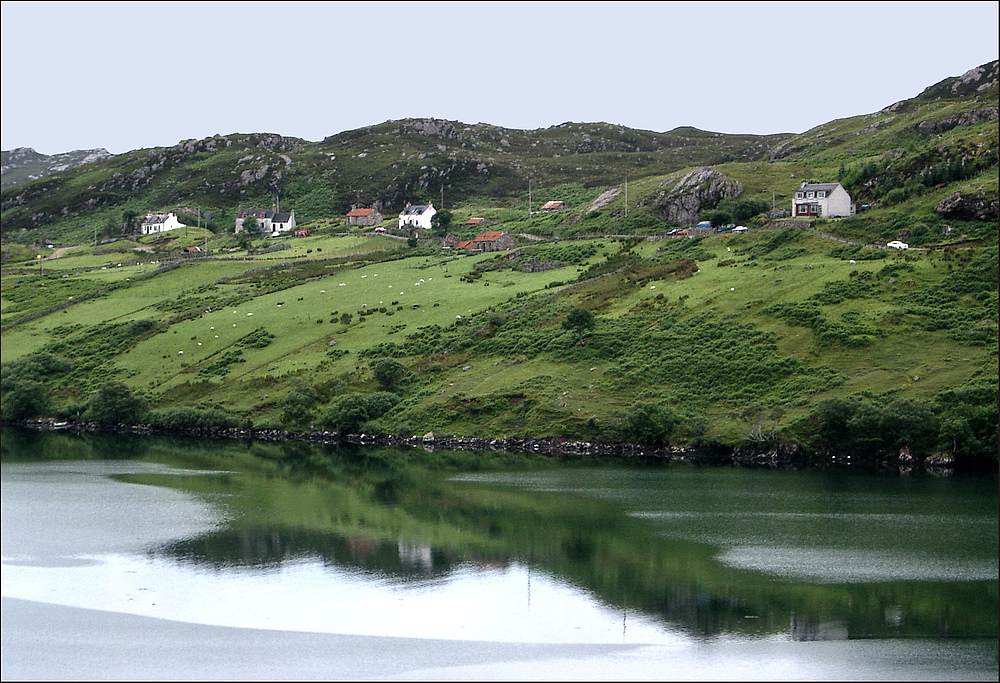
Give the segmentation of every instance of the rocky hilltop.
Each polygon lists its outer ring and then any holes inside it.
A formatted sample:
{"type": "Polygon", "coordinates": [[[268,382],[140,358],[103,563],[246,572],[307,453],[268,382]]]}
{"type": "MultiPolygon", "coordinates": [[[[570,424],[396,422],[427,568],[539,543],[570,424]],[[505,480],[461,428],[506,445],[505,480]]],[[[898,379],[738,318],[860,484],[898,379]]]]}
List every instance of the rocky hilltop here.
{"type": "Polygon", "coordinates": [[[110,158],[112,154],[106,149],[102,148],[87,150],[79,150],[52,155],[44,155],[27,146],[2,152],[2,166],[0,166],[0,185],[5,190],[52,174],[62,172],[86,164],[110,158]]]}

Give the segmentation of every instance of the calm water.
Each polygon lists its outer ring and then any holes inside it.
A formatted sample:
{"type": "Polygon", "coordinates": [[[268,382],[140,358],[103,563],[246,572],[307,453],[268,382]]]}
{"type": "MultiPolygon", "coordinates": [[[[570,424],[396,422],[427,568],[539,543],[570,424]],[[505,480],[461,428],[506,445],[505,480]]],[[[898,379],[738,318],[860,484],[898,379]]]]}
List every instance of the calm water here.
{"type": "Polygon", "coordinates": [[[351,679],[998,680],[998,480],[685,467],[641,468],[576,463],[556,468],[521,456],[183,441],[2,430],[2,678],[215,679],[351,679]]]}

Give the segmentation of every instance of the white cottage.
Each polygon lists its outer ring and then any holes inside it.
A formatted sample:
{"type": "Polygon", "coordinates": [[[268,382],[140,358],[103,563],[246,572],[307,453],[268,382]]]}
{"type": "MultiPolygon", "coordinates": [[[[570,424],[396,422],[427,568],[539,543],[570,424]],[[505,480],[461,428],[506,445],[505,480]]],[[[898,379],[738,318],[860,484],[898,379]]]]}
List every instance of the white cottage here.
{"type": "Polygon", "coordinates": [[[270,224],[272,237],[277,236],[281,233],[293,231],[296,225],[294,211],[288,213],[274,213],[270,224]]]}
{"type": "Polygon", "coordinates": [[[432,204],[424,205],[413,205],[407,204],[403,211],[399,215],[399,228],[411,227],[429,230],[432,228],[431,219],[437,212],[432,204]]]}
{"type": "Polygon", "coordinates": [[[855,215],[855,206],[849,194],[839,183],[811,183],[803,182],[799,191],[796,192],[792,202],[792,216],[806,218],[830,218],[855,215]]]}
{"type": "Polygon", "coordinates": [[[141,224],[141,234],[148,235],[182,228],[187,226],[179,222],[174,213],[158,214],[149,213],[144,218],[141,224]]]}

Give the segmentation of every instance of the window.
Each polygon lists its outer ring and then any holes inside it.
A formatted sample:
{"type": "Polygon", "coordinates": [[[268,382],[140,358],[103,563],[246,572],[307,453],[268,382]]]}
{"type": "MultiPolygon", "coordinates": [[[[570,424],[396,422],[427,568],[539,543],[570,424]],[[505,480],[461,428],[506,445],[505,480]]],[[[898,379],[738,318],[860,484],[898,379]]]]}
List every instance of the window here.
{"type": "Polygon", "coordinates": [[[826,196],[826,192],[824,191],[818,191],[817,193],[817,197],[820,198],[825,198],[826,196]]]}
{"type": "Polygon", "coordinates": [[[814,198],[815,194],[813,191],[808,191],[806,194],[806,198],[810,199],[814,198]]]}
{"type": "Polygon", "coordinates": [[[796,194],[796,198],[801,199],[804,197],[804,193],[802,192],[797,192],[796,194]]]}

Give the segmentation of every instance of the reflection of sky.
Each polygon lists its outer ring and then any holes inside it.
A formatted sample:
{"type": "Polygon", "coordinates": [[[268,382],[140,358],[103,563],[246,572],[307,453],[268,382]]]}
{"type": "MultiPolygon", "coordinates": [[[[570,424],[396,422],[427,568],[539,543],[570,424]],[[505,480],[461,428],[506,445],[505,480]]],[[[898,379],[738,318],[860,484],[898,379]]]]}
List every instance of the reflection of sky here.
{"type": "MultiPolygon", "coordinates": [[[[264,570],[215,567],[156,557],[151,549],[220,528],[224,512],[180,491],[116,481],[107,477],[133,473],[175,473],[167,468],[141,463],[76,462],[71,464],[3,465],[3,540],[2,593],[4,597],[200,624],[308,632],[510,642],[563,643],[675,643],[687,639],[652,620],[599,603],[585,591],[518,563],[502,567],[470,563],[455,565],[447,576],[428,581],[401,581],[396,577],[331,566],[318,557],[301,557],[264,570]]],[[[398,550],[415,561],[421,559],[422,548],[403,545],[398,550]]]]}
{"type": "Polygon", "coordinates": [[[27,566],[3,562],[2,596],[48,603],[154,617],[199,624],[309,632],[507,642],[563,643],[644,643],[667,644],[687,642],[687,638],[644,617],[603,606],[578,589],[518,564],[501,570],[462,565],[444,582],[410,584],[359,577],[357,573],[329,568],[314,560],[287,563],[278,571],[204,570],[164,560],[151,560],[127,554],[85,558],[75,566],[27,566]]]}
{"type": "Polygon", "coordinates": [[[719,547],[719,561],[728,566],[767,574],[783,579],[836,584],[902,581],[987,581],[998,579],[997,517],[963,513],[960,498],[942,496],[939,501],[928,490],[906,492],[890,480],[891,493],[875,487],[856,491],[828,490],[816,485],[804,491],[767,487],[770,472],[730,472],[737,484],[718,489],[699,480],[697,470],[678,470],[635,473],[618,470],[577,472],[571,469],[550,472],[461,474],[451,478],[456,481],[513,487],[529,491],[569,493],[615,502],[633,517],[649,521],[666,537],[719,547]],[[947,511],[941,511],[941,501],[947,501],[947,511]]]}

